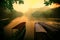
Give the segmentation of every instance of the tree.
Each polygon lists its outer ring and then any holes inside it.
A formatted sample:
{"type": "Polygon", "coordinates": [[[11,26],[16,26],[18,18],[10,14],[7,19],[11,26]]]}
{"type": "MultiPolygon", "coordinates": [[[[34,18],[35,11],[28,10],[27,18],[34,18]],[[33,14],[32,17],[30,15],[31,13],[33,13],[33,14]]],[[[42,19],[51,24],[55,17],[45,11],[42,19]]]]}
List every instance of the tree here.
{"type": "Polygon", "coordinates": [[[13,3],[15,3],[19,2],[20,5],[21,3],[24,4],[23,0],[0,0],[0,22],[3,18],[4,19],[12,17],[13,13],[14,15],[13,10],[13,3]]]}
{"type": "Polygon", "coordinates": [[[4,28],[12,19],[10,18],[14,16],[11,16],[14,14],[15,15],[13,12],[13,3],[15,3],[19,2],[19,4],[23,3],[22,4],[24,3],[23,0],[0,0],[0,36],[1,38],[0,39],[5,40],[4,37],[5,39],[4,33],[5,35],[4,28]],[[9,11],[10,11],[10,12],[9,13],[9,11]]]}
{"type": "Polygon", "coordinates": [[[53,3],[55,3],[60,4],[60,0],[47,0],[49,1],[45,0],[44,0],[44,4],[46,4],[46,6],[51,5],[53,3]]]}
{"type": "Polygon", "coordinates": [[[18,4],[22,3],[23,4],[24,3],[23,0],[4,0],[0,0],[0,8],[7,8],[11,10],[13,9],[13,3],[17,3],[17,1],[20,3],[18,4]]]}

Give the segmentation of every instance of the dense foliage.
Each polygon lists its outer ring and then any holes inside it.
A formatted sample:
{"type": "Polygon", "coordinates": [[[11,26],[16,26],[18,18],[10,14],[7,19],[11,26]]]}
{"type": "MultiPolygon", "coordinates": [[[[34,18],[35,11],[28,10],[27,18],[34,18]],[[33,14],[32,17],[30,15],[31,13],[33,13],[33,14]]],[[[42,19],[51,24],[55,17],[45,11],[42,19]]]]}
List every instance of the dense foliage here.
{"type": "Polygon", "coordinates": [[[45,6],[52,5],[50,4],[55,3],[60,4],[60,0],[47,0],[49,1],[45,0],[44,0],[45,2],[43,3],[47,5],[45,6]]]}
{"type": "MultiPolygon", "coordinates": [[[[23,0],[4,0],[0,0],[0,7],[5,7],[11,10],[12,8],[13,10],[13,3],[17,3],[17,1],[20,3],[18,4],[22,3],[23,4],[24,3],[23,0]]],[[[53,3],[57,3],[60,4],[60,0],[47,0],[49,1],[45,0],[44,0],[44,4],[46,4],[46,6],[47,6],[53,3]]]]}
{"type": "Polygon", "coordinates": [[[13,9],[13,3],[17,3],[17,1],[20,3],[18,4],[23,3],[24,3],[23,0],[4,0],[0,0],[0,9],[1,7],[11,9],[9,10],[13,9]]]}

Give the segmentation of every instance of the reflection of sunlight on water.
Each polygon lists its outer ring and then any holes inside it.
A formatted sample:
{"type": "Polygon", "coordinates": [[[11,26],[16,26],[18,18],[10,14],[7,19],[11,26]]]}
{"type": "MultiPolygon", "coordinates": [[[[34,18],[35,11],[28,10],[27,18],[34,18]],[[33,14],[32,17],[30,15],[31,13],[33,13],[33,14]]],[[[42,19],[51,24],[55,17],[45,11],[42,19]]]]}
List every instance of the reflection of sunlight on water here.
{"type": "Polygon", "coordinates": [[[25,16],[20,17],[16,18],[13,20],[4,28],[5,30],[8,34],[9,35],[11,35],[12,31],[12,28],[18,24],[22,22],[26,22],[26,36],[33,37],[34,35],[34,21],[27,20],[29,19],[25,16]]]}
{"type": "MultiPolygon", "coordinates": [[[[26,33],[25,37],[32,38],[34,38],[34,28],[35,22],[44,22],[49,24],[53,24],[53,21],[48,21],[51,19],[47,20],[44,18],[45,19],[41,18],[37,20],[33,19],[34,18],[29,19],[28,17],[24,15],[24,16],[16,18],[15,19],[11,21],[11,23],[6,26],[5,29],[7,32],[7,34],[8,32],[10,36],[11,32],[11,31],[13,27],[22,22],[26,22],[26,33]]],[[[15,32],[15,31],[14,30],[14,32],[15,32]]]]}

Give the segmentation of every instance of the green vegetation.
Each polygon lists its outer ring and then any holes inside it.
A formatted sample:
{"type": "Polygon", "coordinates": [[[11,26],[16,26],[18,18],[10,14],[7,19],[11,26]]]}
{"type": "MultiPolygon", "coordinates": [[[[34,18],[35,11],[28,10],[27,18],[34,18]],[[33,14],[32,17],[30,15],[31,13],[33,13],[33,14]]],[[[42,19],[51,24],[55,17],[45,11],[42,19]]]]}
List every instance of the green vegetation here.
{"type": "Polygon", "coordinates": [[[17,3],[17,1],[20,3],[18,4],[22,3],[23,4],[24,3],[23,0],[4,0],[0,0],[0,8],[3,7],[3,8],[7,8],[11,10],[13,9],[13,3],[17,3]]]}
{"type": "Polygon", "coordinates": [[[49,1],[45,0],[44,0],[45,2],[43,3],[47,5],[45,6],[52,5],[50,4],[55,3],[60,4],[60,0],[47,0],[49,1]]]}
{"type": "MultiPolygon", "coordinates": [[[[17,1],[18,1],[20,5],[21,3],[24,4],[23,0],[4,0],[0,0],[0,9],[2,7],[7,8],[11,10],[13,9],[13,3],[17,3],[17,1]]],[[[46,4],[46,6],[53,4],[51,3],[56,3],[60,4],[60,0],[47,0],[49,1],[45,0],[44,0],[44,4],[46,4]]]]}

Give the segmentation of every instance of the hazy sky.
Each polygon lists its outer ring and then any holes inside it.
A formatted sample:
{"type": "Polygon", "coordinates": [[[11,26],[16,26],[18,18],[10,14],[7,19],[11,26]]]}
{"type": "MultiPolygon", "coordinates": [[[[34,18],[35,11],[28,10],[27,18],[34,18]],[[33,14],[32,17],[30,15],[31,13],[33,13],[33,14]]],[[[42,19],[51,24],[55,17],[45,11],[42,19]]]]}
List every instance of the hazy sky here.
{"type": "MultiPolygon", "coordinates": [[[[45,6],[44,1],[45,0],[23,0],[24,2],[24,4],[18,4],[14,3],[13,6],[16,11],[20,11],[24,13],[30,9],[31,8],[40,8],[45,6]]],[[[50,7],[52,7],[51,5],[50,7]]],[[[53,5],[53,7],[54,7],[54,6],[53,5]]]]}
{"type": "Polygon", "coordinates": [[[24,2],[24,4],[15,4],[14,2],[13,6],[16,11],[26,12],[29,8],[39,8],[44,6],[44,0],[23,0],[24,2]]]}

